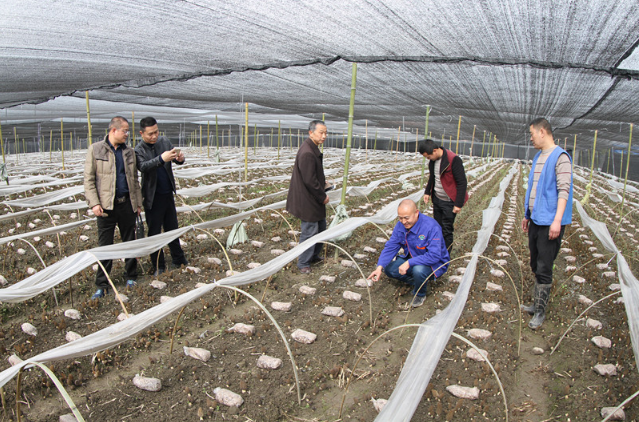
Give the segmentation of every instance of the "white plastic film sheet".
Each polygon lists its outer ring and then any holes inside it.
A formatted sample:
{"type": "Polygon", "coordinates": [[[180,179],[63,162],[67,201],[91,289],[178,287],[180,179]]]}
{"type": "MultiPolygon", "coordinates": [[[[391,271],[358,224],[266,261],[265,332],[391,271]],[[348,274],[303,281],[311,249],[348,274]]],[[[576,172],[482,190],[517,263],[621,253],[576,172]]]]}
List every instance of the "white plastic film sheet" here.
{"type": "Polygon", "coordinates": [[[635,357],[636,368],[639,370],[639,281],[631,271],[629,266],[626,260],[616,246],[605,224],[590,217],[585,211],[579,201],[573,200],[574,205],[580,216],[584,226],[590,228],[606,249],[611,252],[616,254],[617,262],[617,268],[629,326],[632,346],[635,357]]]}
{"type": "MultiPolygon", "coordinates": [[[[401,199],[390,203],[377,213],[375,217],[360,217],[352,218],[337,226],[320,233],[281,255],[256,268],[221,280],[217,283],[212,283],[190,291],[120,322],[75,341],[41,353],[3,371],[0,375],[0,387],[2,387],[18,373],[21,368],[26,366],[31,362],[45,362],[76,358],[112,347],[132,337],[171,314],[208,293],[218,285],[242,285],[264,279],[277,272],[307,249],[320,241],[324,241],[354,230],[358,227],[368,223],[385,224],[391,222],[396,216],[397,207],[401,199]]],[[[25,290],[32,286],[46,282],[49,289],[56,284],[51,279],[59,279],[57,271],[66,271],[68,267],[84,268],[95,261],[96,249],[102,249],[99,259],[124,257],[122,246],[136,243],[138,252],[134,256],[146,255],[153,249],[150,245],[155,240],[161,240],[161,244],[166,244],[175,232],[178,236],[192,228],[188,227],[140,240],[93,249],[93,255],[88,252],[82,252],[57,263],[38,273],[46,272],[51,276],[50,280],[35,280],[31,277],[13,286],[20,284],[19,290],[25,290]],[[143,244],[147,246],[144,251],[139,251],[143,244]],[[118,252],[116,247],[120,247],[118,252]]],[[[421,191],[407,197],[418,202],[422,195],[421,191]]],[[[0,301],[7,297],[7,289],[0,289],[0,301]]],[[[73,274],[65,273],[65,279],[73,274]]],[[[245,215],[237,218],[245,218],[245,215]]]]}

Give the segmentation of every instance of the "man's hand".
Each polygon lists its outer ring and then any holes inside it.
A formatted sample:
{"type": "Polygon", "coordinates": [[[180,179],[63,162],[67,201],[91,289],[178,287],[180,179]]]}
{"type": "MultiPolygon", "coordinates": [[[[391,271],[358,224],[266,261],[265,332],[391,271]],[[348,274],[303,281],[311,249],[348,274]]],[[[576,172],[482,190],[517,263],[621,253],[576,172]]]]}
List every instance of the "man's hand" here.
{"type": "MultiPolygon", "coordinates": [[[[161,155],[162,160],[166,163],[174,160],[179,157],[176,151],[174,147],[174,149],[167,151],[163,152],[161,155]]],[[[182,152],[179,154],[183,156],[182,152]]]]}
{"type": "Polygon", "coordinates": [[[103,210],[100,204],[93,206],[92,208],[92,212],[93,212],[95,216],[100,217],[103,215],[103,210]]]}
{"type": "Polygon", "coordinates": [[[327,195],[323,203],[324,205],[328,204],[330,200],[328,196],[327,195]]]}
{"type": "Polygon", "coordinates": [[[401,275],[405,275],[410,267],[410,265],[408,261],[407,261],[398,267],[398,270],[401,275]]]}
{"type": "Polygon", "coordinates": [[[459,214],[457,213],[461,212],[461,207],[454,206],[452,212],[455,214],[459,214]]]}
{"type": "Polygon", "coordinates": [[[138,217],[140,215],[142,210],[141,211],[141,207],[138,206],[137,209],[137,213],[138,217]]]}
{"type": "Polygon", "coordinates": [[[180,152],[176,159],[176,161],[180,163],[184,163],[185,159],[184,153],[182,152],[180,152]]]}
{"type": "Polygon", "coordinates": [[[423,199],[426,206],[428,204],[430,196],[428,195],[424,195],[423,199]]]}
{"type": "Polygon", "coordinates": [[[374,282],[380,281],[379,280],[381,276],[383,267],[381,266],[379,266],[368,276],[367,280],[371,280],[374,282]]]}
{"type": "Polygon", "coordinates": [[[549,240],[553,240],[555,239],[559,236],[561,229],[561,222],[559,221],[553,221],[549,229],[549,237],[548,235],[549,240]]]}
{"type": "Polygon", "coordinates": [[[528,232],[529,223],[529,219],[524,218],[522,221],[521,226],[523,231],[526,233],[528,232]]]}

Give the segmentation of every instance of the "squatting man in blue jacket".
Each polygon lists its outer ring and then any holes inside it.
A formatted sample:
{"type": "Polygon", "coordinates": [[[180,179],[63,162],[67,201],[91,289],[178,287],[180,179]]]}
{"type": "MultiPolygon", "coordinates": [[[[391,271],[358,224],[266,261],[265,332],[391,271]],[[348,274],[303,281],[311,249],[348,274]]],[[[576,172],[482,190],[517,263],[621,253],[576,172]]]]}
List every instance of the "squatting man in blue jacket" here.
{"type": "Polygon", "coordinates": [[[522,230],[528,233],[531,268],[536,277],[533,299],[533,305],[523,306],[523,310],[534,316],[528,325],[533,331],[541,326],[545,318],[545,312],[549,299],[552,280],[553,263],[558,254],[566,225],[571,224],[573,191],[571,158],[565,150],[555,144],[550,123],[545,119],[539,118],[530,123],[529,129],[532,146],[540,151],[534,157],[528,180],[528,186],[525,198],[525,216],[522,222],[522,230]]]}
{"type": "Polygon", "coordinates": [[[439,277],[446,272],[450,258],[443,237],[441,228],[437,222],[432,218],[420,213],[415,202],[409,199],[403,199],[398,208],[398,216],[399,222],[395,225],[391,237],[386,243],[377,263],[377,268],[369,275],[368,280],[379,281],[383,269],[388,277],[396,279],[413,286],[411,307],[418,307],[423,305],[427,292],[427,284],[431,275],[439,277]],[[402,248],[404,253],[397,254],[402,248]]]}

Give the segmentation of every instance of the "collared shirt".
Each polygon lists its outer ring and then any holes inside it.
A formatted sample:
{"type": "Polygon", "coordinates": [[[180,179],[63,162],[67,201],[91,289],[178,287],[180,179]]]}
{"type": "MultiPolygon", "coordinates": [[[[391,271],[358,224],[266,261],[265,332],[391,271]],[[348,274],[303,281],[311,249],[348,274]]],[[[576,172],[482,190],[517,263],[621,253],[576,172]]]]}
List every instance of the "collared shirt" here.
{"type": "Polygon", "coordinates": [[[115,148],[107,138],[107,142],[109,146],[113,151],[115,155],[116,173],[116,190],[115,197],[120,198],[124,196],[129,193],[129,190],[127,182],[124,162],[122,152],[122,150],[127,147],[124,143],[117,148],[115,148]]]}

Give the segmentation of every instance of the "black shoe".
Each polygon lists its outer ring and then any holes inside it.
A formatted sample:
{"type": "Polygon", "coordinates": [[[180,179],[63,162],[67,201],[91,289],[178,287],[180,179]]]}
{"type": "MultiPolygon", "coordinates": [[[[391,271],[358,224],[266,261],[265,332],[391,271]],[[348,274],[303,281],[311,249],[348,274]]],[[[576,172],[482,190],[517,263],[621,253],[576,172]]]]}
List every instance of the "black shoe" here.
{"type": "Polygon", "coordinates": [[[311,263],[320,263],[324,262],[324,258],[320,256],[313,256],[311,260],[311,263]]]}
{"type": "Polygon", "coordinates": [[[311,268],[309,267],[302,267],[304,268],[300,268],[299,270],[301,274],[311,274],[311,268]]]}

